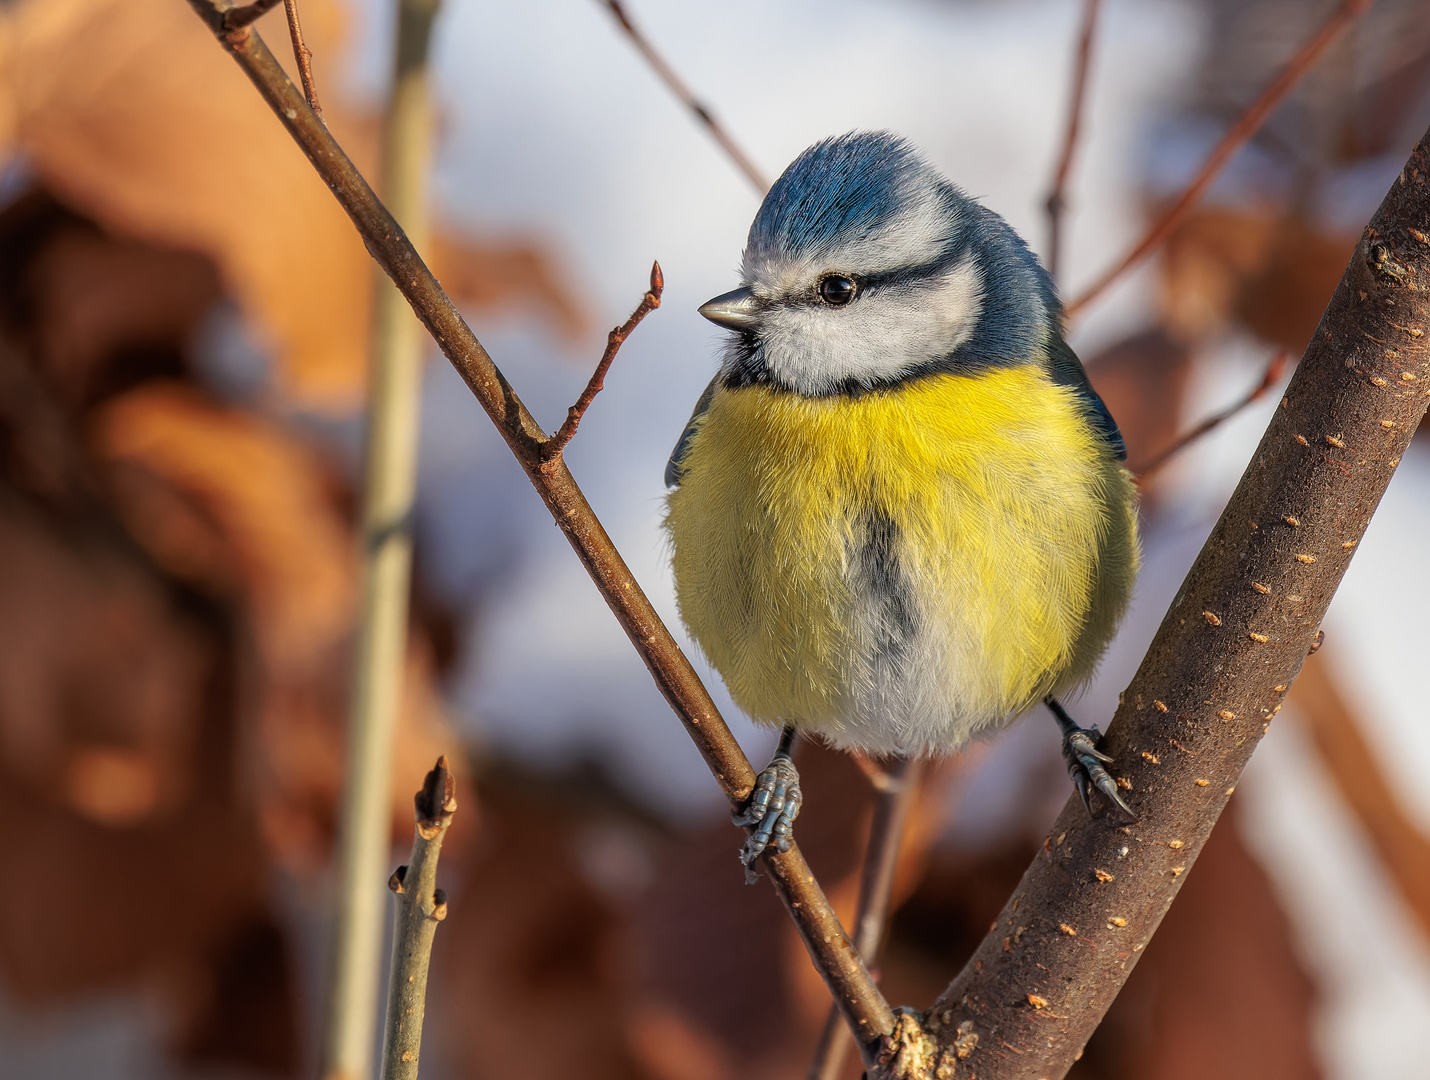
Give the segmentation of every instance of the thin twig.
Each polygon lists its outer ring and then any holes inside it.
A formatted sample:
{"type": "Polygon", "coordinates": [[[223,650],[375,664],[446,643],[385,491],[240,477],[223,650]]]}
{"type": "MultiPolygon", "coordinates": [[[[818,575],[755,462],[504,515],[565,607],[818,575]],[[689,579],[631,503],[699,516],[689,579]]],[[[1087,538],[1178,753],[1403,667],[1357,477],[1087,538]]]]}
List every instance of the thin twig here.
{"type": "Polygon", "coordinates": [[[303,38],[297,10],[296,0],[283,0],[296,64],[298,68],[305,96],[310,107],[321,120],[323,113],[317,97],[311,63],[312,55],[303,38]]]}
{"type": "Polygon", "coordinates": [[[430,958],[436,927],[447,915],[446,892],[435,887],[438,860],[445,833],[457,808],[454,781],[444,754],[426,775],[422,789],[415,795],[416,821],[412,852],[408,864],[397,868],[387,883],[395,898],[393,939],[380,1080],[417,1080],[430,958]]]}
{"type": "Polygon", "coordinates": [[[560,457],[575,434],[582,418],[595,397],[603,389],[604,378],[621,346],[647,314],[660,306],[664,283],[659,261],[653,263],[650,275],[650,287],[632,314],[624,324],[610,331],[605,351],[586,387],[574,405],[569,408],[567,417],[560,427],[542,446],[543,468],[560,457]]]}
{"type": "Polygon", "coordinates": [[[1281,379],[1289,362],[1289,354],[1283,349],[1270,361],[1259,384],[1240,401],[1204,421],[1146,463],[1133,470],[1140,483],[1182,451],[1265,396],[1281,379]]]}
{"type": "MultiPolygon", "coordinates": [[[[391,821],[391,755],[406,662],[411,581],[412,535],[420,422],[421,374],[426,335],[400,293],[378,273],[373,296],[372,348],[364,438],[359,616],[348,700],[346,761],[338,835],[338,883],[330,984],[322,1035],[322,1075],[330,1080],[370,1076],[381,974],[384,905],[371,886],[389,866],[391,821]]],[[[431,115],[425,64],[436,0],[401,0],[393,54],[393,77],[382,132],[382,186],[393,212],[420,243],[426,234],[431,115]]]]}
{"type": "MultiPolygon", "coordinates": [[[[883,943],[897,865],[908,817],[922,778],[924,763],[922,759],[898,758],[887,771],[880,771],[885,784],[875,787],[879,792],[871,822],[869,839],[862,868],[853,943],[875,976],[883,943]]],[[[852,1039],[848,1027],[842,1023],[838,1008],[831,1008],[807,1076],[809,1080],[835,1080],[841,1073],[852,1039]]]]}
{"type": "MultiPolygon", "coordinates": [[[[489,416],[577,554],[733,806],[742,808],[754,787],[755,772],[694,669],[623,560],[564,463],[543,470],[541,448],[547,437],[455,308],[405,234],[281,68],[258,34],[248,31],[228,33],[223,26],[223,12],[210,0],[190,0],[191,6],[245,72],[350,217],[371,254],[396,285],[489,416]]],[[[769,879],[797,927],[810,956],[856,1036],[866,1061],[872,1061],[873,1048],[896,1027],[894,1014],[847,937],[796,844],[788,852],[763,855],[769,879]]]]}
{"type": "Polygon", "coordinates": [[[724,128],[707,106],[698,99],[665,59],[659,54],[640,30],[635,26],[620,0],[604,0],[623,30],[667,87],[704,126],[733,162],[746,176],[762,197],[771,185],[751,159],[724,128]]]}
{"type": "Polygon", "coordinates": [[[245,6],[230,9],[225,12],[223,19],[223,29],[230,32],[238,30],[248,26],[260,17],[276,6],[279,0],[257,0],[245,6]]]}
{"type": "Polygon", "coordinates": [[[1066,205],[1065,190],[1082,128],[1082,120],[1092,49],[1100,8],[1101,0],[1084,0],[1083,14],[1063,142],[1054,181],[1046,202],[1049,234],[1047,270],[1056,280],[1060,267],[1062,215],[1066,205]]]}
{"type": "Polygon", "coordinates": [[[1371,6],[1374,0],[1345,0],[1311,40],[1307,42],[1227,132],[1205,159],[1196,177],[1124,257],[1078,297],[1066,305],[1065,313],[1069,319],[1100,295],[1117,280],[1161,246],[1203,196],[1232,157],[1251,138],[1319,58],[1361,14],[1371,6]]]}

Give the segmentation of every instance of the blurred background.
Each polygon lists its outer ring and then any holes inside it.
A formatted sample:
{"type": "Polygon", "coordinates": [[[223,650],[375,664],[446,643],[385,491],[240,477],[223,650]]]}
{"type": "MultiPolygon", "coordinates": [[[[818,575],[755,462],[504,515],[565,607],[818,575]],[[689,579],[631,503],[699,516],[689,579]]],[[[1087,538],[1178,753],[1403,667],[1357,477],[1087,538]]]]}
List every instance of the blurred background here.
{"type": "MultiPolygon", "coordinates": [[[[356,520],[373,267],[350,224],[244,77],[182,0],[8,0],[0,5],[0,851],[0,1073],[24,1080],[312,1076],[316,1068],[331,925],[334,838],[356,599],[356,520]]],[[[441,868],[452,910],[437,937],[422,1070],[430,1078],[705,1080],[803,1076],[829,1000],[770,889],[743,887],[723,798],[612,617],[484,415],[435,349],[425,371],[415,584],[393,783],[394,866],[411,840],[411,795],[438,752],[451,754],[464,788],[441,868]]],[[[1430,440],[1421,435],[1405,458],[1326,621],[1326,633],[1169,916],[1072,1075],[1117,1080],[1422,1077],[1430,998],[1430,733],[1421,681],[1429,640],[1430,440]]],[[[732,285],[758,194],[652,73],[601,2],[444,0],[431,44],[438,118],[430,263],[539,420],[554,428],[660,259],[666,300],[626,345],[566,459],[667,623],[678,626],[660,523],[664,460],[717,362],[719,335],[694,309],[732,285]]],[[[1364,225],[1430,119],[1430,2],[1381,0],[1324,56],[1154,259],[1078,314],[1070,336],[1125,433],[1134,467],[1255,386],[1278,349],[1299,357],[1364,225]]],[[[817,138],[855,128],[894,128],[1046,252],[1046,201],[1062,135],[1082,4],[1073,0],[730,0],[717,6],[636,0],[629,12],[770,177],[817,138]]],[[[1098,30],[1058,272],[1072,298],[1118,258],[1189,179],[1211,145],[1337,5],[1321,0],[1107,0],[1098,30]]],[[[1055,727],[1041,711],[928,773],[905,841],[883,981],[891,999],[923,1008],[960,968],[1069,793],[1055,727]]],[[[1158,470],[1143,489],[1144,569],[1131,617],[1075,715],[1103,725],[1276,404],[1274,392],[1158,470]]],[[[372,168],[394,37],[392,0],[300,0],[329,126],[363,168],[372,168]]],[[[800,842],[847,926],[874,793],[850,760],[806,743],[800,842]]],[[[751,759],[765,761],[773,739],[743,720],[697,660],[751,759]]],[[[256,26],[287,63],[282,10],[256,26]]]]}

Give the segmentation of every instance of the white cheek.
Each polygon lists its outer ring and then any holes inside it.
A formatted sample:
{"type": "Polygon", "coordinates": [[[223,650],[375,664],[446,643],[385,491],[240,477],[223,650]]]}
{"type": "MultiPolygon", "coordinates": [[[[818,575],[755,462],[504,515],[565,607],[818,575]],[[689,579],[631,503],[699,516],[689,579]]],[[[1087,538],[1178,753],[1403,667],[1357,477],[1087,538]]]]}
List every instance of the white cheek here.
{"type": "Polygon", "coordinates": [[[778,309],[768,314],[763,330],[766,363],[774,380],[804,393],[824,393],[849,380],[874,381],[895,378],[916,366],[949,353],[966,341],[977,321],[982,305],[982,280],[971,256],[914,292],[898,294],[873,292],[844,309],[815,306],[778,309]]]}

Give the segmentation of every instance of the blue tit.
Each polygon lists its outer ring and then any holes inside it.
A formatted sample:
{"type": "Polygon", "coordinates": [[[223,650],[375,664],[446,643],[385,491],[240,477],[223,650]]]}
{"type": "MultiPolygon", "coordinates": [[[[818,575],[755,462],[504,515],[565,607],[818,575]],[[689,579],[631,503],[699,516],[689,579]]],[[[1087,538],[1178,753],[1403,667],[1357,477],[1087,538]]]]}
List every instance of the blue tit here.
{"type": "Polygon", "coordinates": [[[680,617],[739,705],[755,722],[783,728],[780,748],[736,823],[756,827],[741,854],[747,868],[768,843],[786,851],[801,797],[788,750],[796,732],[810,732],[833,746],[879,755],[944,755],[1043,701],[1062,725],[1069,770],[1086,803],[1090,784],[1125,811],[1092,729],[1078,728],[1056,700],[1089,680],[1127,605],[1138,565],[1136,492],[1119,429],[1060,333],[1062,309],[1050,277],[1008,223],[951,184],[905,140],[888,133],[853,133],[819,142],[794,160],[767,195],[750,228],[739,287],[706,303],[700,313],[730,331],[719,371],[701,397],[667,464],[667,518],[680,617]]]}

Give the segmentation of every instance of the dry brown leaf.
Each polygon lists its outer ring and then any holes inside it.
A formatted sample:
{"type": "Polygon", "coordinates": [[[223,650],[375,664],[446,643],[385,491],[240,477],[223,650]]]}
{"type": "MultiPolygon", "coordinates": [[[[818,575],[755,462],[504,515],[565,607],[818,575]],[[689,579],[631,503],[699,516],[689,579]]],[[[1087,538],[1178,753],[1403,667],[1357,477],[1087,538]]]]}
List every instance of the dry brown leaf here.
{"type": "Polygon", "coordinates": [[[560,275],[555,262],[535,240],[501,243],[443,229],[432,237],[430,247],[432,268],[455,302],[487,309],[526,308],[547,319],[556,333],[570,341],[579,341],[592,324],[587,310],[576,302],[560,275]]]}
{"type": "MultiPolygon", "coordinates": [[[[241,576],[265,664],[274,673],[304,669],[330,652],[350,631],[355,608],[355,549],[348,531],[333,505],[319,457],[292,434],[257,416],[218,406],[179,383],[148,383],[101,406],[91,420],[95,450],[102,460],[140,466],[198,503],[220,531],[241,576]]],[[[191,568],[194,558],[190,545],[196,531],[185,522],[153,513],[147,504],[126,515],[126,524],[162,564],[180,573],[191,568]]]]}
{"type": "MultiPolygon", "coordinates": [[[[186,4],[159,0],[31,0],[15,7],[8,20],[9,49],[3,82],[17,147],[48,186],[113,229],[174,247],[199,249],[215,258],[232,293],[271,339],[279,357],[280,390],[313,407],[351,406],[359,397],[364,370],[371,263],[344,214],[253,88],[186,4]]],[[[338,9],[334,4],[311,0],[304,4],[305,31],[319,59],[337,56],[338,9]]],[[[281,12],[263,19],[259,29],[273,39],[283,26],[281,12]]]]}
{"type": "MultiPolygon", "coordinates": [[[[28,0],[0,15],[0,136],[61,198],[118,232],[210,255],[220,267],[227,287],[275,350],[278,392],[314,410],[347,410],[364,394],[374,266],[344,213],[242,73],[185,4],[176,0],[28,0]]],[[[535,244],[482,242],[459,238],[434,244],[434,265],[451,283],[455,295],[477,306],[532,308],[569,338],[587,326],[581,309],[535,244]]],[[[304,0],[304,34],[313,49],[328,122],[360,167],[371,173],[374,125],[344,112],[340,98],[329,91],[341,52],[342,7],[329,0],[304,0]]],[[[262,18],[257,26],[281,60],[290,60],[281,10],[262,18]]]]}

